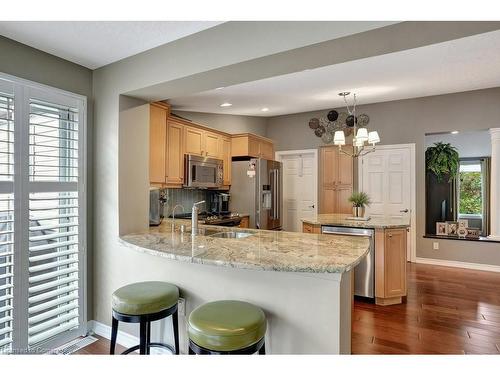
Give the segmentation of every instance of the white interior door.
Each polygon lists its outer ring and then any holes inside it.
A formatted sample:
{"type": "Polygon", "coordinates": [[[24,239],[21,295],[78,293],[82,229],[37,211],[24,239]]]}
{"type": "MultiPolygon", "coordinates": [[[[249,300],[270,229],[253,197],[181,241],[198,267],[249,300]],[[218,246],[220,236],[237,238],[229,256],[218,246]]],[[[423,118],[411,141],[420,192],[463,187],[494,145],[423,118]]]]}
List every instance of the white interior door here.
{"type": "Polygon", "coordinates": [[[408,237],[407,256],[407,260],[412,260],[414,251],[414,231],[415,221],[413,217],[415,204],[415,188],[414,145],[391,145],[387,146],[378,146],[375,151],[364,156],[360,159],[359,170],[359,190],[366,192],[370,197],[372,202],[366,213],[372,217],[382,217],[397,218],[408,217],[412,226],[408,237]]]}
{"type": "Polygon", "coordinates": [[[294,231],[298,232],[302,231],[302,226],[301,219],[315,216],[317,212],[317,150],[297,150],[293,151],[276,152],[277,160],[283,162],[283,209],[284,213],[283,222],[283,229],[287,231],[294,231]]]}

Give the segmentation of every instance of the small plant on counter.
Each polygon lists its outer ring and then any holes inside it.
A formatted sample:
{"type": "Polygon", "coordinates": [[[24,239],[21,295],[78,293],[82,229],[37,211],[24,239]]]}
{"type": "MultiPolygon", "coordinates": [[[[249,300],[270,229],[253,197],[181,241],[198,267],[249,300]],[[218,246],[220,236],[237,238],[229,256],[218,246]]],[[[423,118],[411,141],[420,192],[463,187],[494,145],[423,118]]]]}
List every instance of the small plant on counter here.
{"type": "Polygon", "coordinates": [[[355,207],[362,207],[369,206],[371,202],[370,198],[367,193],[363,192],[353,192],[351,196],[347,200],[352,203],[354,208],[355,207]]]}

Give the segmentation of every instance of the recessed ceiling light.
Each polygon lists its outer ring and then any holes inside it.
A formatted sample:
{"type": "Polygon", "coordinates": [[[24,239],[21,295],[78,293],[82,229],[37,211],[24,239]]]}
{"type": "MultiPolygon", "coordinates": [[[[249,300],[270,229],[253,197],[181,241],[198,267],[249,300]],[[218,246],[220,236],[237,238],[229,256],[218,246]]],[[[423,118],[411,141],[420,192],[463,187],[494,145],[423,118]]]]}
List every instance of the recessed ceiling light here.
{"type": "Polygon", "coordinates": [[[225,102],[221,104],[220,103],[220,107],[228,107],[232,106],[232,104],[228,102],[225,102]]]}
{"type": "Polygon", "coordinates": [[[460,132],[458,131],[452,131],[451,134],[457,134],[460,132]]]}
{"type": "Polygon", "coordinates": [[[265,107],[260,110],[264,112],[270,111],[269,110],[269,108],[265,107]]]}
{"type": "Polygon", "coordinates": [[[226,88],[224,87],[219,87],[215,88],[215,90],[220,90],[226,88]]]}

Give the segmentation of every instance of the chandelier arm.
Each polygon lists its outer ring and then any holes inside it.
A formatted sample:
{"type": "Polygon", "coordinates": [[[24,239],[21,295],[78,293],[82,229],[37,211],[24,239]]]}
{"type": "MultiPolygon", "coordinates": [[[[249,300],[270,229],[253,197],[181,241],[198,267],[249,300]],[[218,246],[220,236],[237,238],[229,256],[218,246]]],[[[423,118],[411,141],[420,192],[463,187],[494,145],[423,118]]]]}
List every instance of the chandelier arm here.
{"type": "Polygon", "coordinates": [[[368,150],[365,150],[364,153],[360,154],[360,156],[364,156],[370,153],[375,151],[375,146],[374,146],[368,150]]]}
{"type": "Polygon", "coordinates": [[[339,148],[339,151],[344,154],[350,157],[354,157],[356,156],[352,153],[347,152],[345,151],[341,148],[339,148]]]}

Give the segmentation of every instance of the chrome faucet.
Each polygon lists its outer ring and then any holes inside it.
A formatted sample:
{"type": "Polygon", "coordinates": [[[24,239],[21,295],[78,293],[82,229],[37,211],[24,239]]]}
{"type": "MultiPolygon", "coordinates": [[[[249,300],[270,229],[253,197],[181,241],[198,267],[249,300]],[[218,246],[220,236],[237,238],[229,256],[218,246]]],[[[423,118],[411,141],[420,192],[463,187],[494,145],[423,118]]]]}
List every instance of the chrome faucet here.
{"type": "Polygon", "coordinates": [[[184,212],[184,207],[182,205],[178,204],[176,205],[175,205],[172,211],[172,232],[174,232],[175,228],[175,211],[177,207],[178,207],[182,208],[182,212],[184,212]]]}
{"type": "Polygon", "coordinates": [[[205,200],[203,200],[193,204],[192,211],[192,217],[191,234],[194,236],[198,234],[198,214],[199,212],[198,205],[205,203],[205,200]]]}

